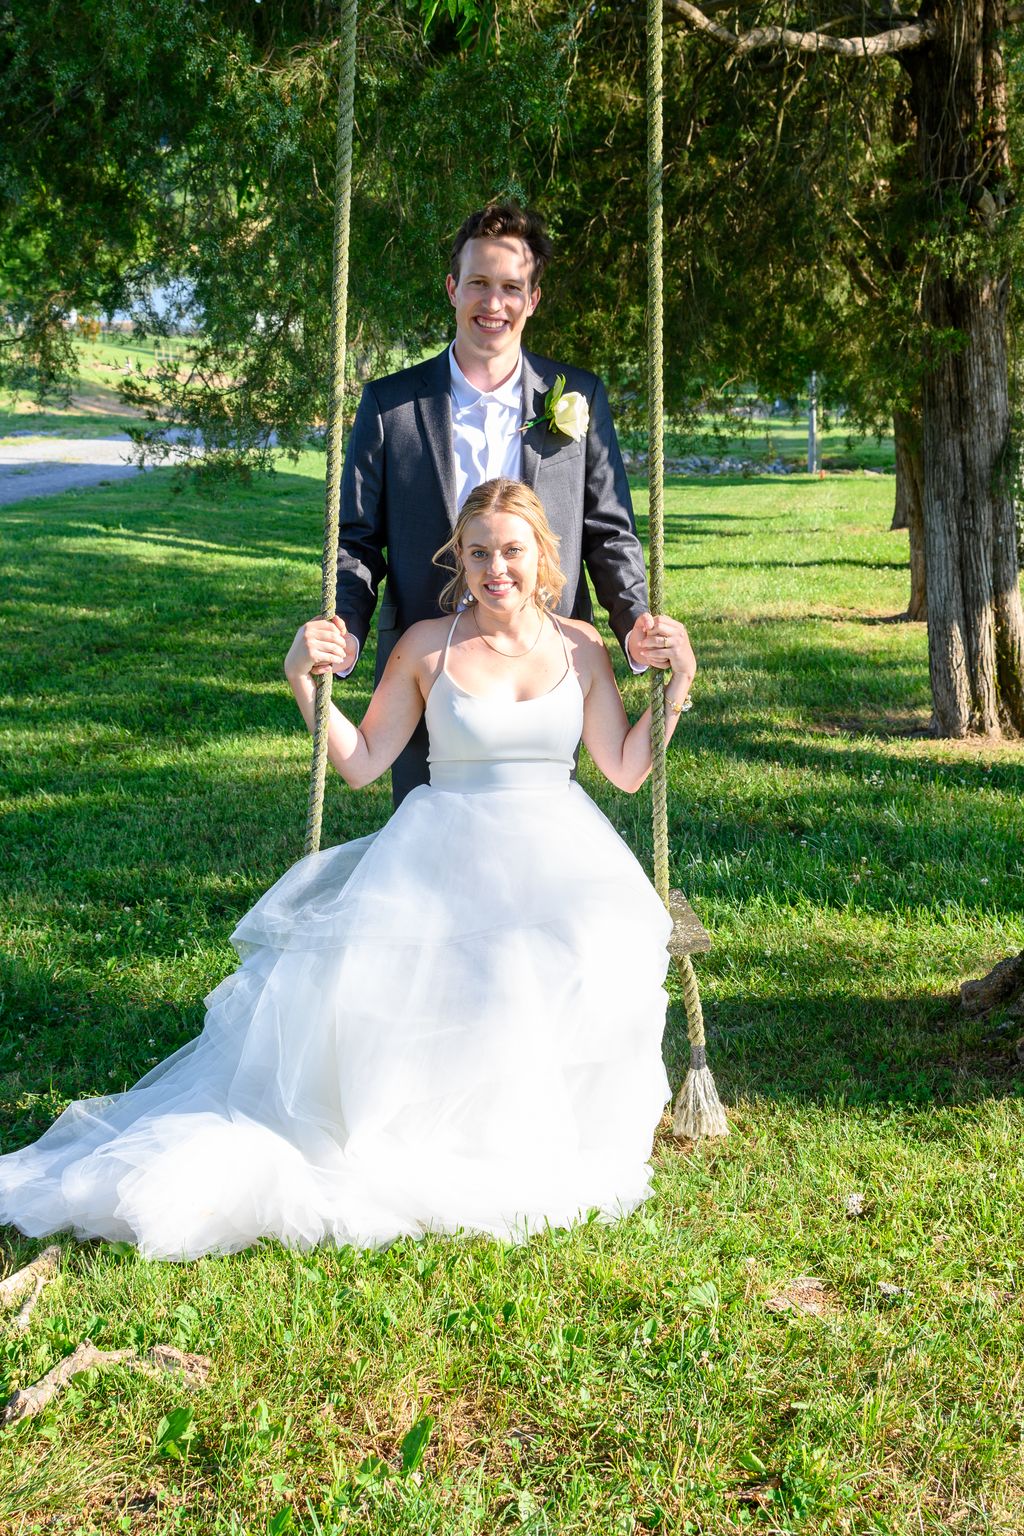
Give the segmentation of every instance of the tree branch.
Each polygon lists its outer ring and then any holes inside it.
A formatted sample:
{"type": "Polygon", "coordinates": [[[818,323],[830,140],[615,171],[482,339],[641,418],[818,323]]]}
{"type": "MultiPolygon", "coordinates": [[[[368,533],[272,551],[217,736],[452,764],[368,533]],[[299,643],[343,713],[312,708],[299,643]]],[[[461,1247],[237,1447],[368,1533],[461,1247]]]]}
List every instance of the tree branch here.
{"type": "Polygon", "coordinates": [[[666,10],[729,49],[737,58],[759,49],[771,47],[806,53],[826,52],[853,58],[868,58],[921,48],[937,35],[936,21],[914,22],[873,35],[850,38],[835,37],[821,31],[803,32],[776,26],[755,27],[744,33],[737,34],[714,22],[689,0],[664,0],[666,10]]]}
{"type": "Polygon", "coordinates": [[[11,1310],[27,1293],[37,1297],[39,1290],[56,1274],[61,1256],[61,1249],[55,1244],[45,1249],[29,1264],[0,1282],[0,1310],[11,1310]]]}
{"type": "Polygon", "coordinates": [[[142,1357],[134,1348],[106,1351],[97,1349],[87,1338],[32,1386],[14,1391],[4,1404],[0,1405],[0,1427],[37,1414],[77,1376],[91,1369],[104,1370],[119,1365],[152,1377],[160,1377],[167,1373],[180,1375],[188,1385],[203,1384],[213,1364],[207,1357],[184,1353],[170,1345],[155,1345],[142,1357]]]}

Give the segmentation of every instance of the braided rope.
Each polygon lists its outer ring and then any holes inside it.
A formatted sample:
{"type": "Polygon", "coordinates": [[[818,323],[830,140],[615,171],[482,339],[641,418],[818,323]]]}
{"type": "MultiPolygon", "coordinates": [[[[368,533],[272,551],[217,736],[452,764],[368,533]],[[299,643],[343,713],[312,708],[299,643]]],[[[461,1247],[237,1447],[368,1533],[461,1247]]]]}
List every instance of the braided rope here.
{"type": "MultiPolygon", "coordinates": [[[[346,345],[356,41],[359,0],[341,0],[339,51],[339,97],[336,148],[336,185],[330,330],[330,361],[322,580],[321,616],[327,620],[335,616],[336,602],[346,345]]],[[[304,855],[319,850],[326,771],[332,679],[331,673],[316,678],[315,718],[304,855]]]]}
{"type": "MultiPolygon", "coordinates": [[[[647,78],[648,292],[648,443],[650,597],[652,612],[664,612],[664,551],[663,340],[664,318],[663,270],[663,0],[648,0],[647,78]]],[[[667,815],[667,778],[665,748],[665,706],[661,672],[652,667],[650,676],[651,702],[652,798],[655,888],[667,906],[669,898],[669,865],[667,815]]]]}
{"type": "MultiPolygon", "coordinates": [[[[663,0],[648,0],[646,93],[647,109],[648,263],[648,445],[650,602],[653,614],[664,613],[664,397],[663,110],[663,0]]],[[[690,1064],[674,1106],[674,1132],[679,1136],[728,1135],[728,1125],[706,1059],[704,1022],[696,974],[689,954],[675,959],[682,987],[690,1048],[690,1064]]],[[[665,904],[669,906],[669,860],[665,707],[662,674],[651,668],[651,699],[652,803],[655,887],[665,904]]]]}
{"type": "Polygon", "coordinates": [[[697,1070],[706,1066],[706,1047],[703,1013],[695,970],[690,957],[686,955],[675,959],[682,986],[690,1047],[690,1070],[697,1070]]]}

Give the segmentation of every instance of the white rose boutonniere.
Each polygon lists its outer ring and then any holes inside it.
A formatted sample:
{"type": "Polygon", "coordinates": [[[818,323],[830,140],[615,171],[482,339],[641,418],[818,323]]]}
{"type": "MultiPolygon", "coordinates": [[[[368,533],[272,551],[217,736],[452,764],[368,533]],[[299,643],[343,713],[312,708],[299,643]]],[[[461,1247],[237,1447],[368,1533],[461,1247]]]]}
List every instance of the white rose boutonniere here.
{"type": "Polygon", "coordinates": [[[545,399],[543,413],[519,429],[523,431],[546,420],[550,429],[560,432],[575,441],[580,441],[586,434],[589,423],[589,410],[585,397],[578,391],[565,392],[565,376],[559,375],[545,399]]]}

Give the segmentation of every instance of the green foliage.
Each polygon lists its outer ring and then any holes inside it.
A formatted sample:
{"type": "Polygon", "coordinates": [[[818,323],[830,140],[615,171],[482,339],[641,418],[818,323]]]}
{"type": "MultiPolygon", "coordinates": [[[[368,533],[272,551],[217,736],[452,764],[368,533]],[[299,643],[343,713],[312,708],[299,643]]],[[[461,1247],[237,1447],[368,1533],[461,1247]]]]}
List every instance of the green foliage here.
{"type": "MultiPolygon", "coordinates": [[[[125,385],[126,399],[150,414],[148,449],[158,454],[165,422],[186,428],[185,442],[206,442],[212,469],[272,465],[271,439],[296,452],[325,415],[334,173],[337,11],[315,4],[171,3],[158,27],[124,0],[11,0],[0,35],[8,107],[0,138],[0,311],[5,317],[0,376],[43,397],[66,390],[73,356],[60,317],[71,305],[90,315],[131,307],[141,332],[196,331],[190,356],[125,385]],[[168,314],[149,303],[155,285],[171,295],[168,314]]],[[[674,20],[666,42],[666,400],[677,418],[692,410],[727,417],[752,380],[765,395],[796,396],[816,370],[826,407],[843,402],[850,422],[876,431],[914,397],[928,346],[956,345],[958,337],[923,331],[919,303],[925,270],[1023,270],[1013,186],[991,188],[998,219],[982,217],[987,189],[929,201],[918,178],[907,70],[895,57],[858,64],[829,57],[754,54],[728,68],[721,47],[674,20]]],[[[609,380],[626,428],[642,423],[645,390],[646,222],[643,8],[604,1],[567,10],[549,0],[369,0],[360,13],[349,309],[351,382],[417,357],[449,335],[450,310],[442,287],[449,241],[468,210],[497,195],[538,203],[549,216],[558,249],[529,338],[536,349],[599,369],[609,380]]],[[[1011,148],[1020,140],[1020,43],[1008,38],[1007,69],[1011,148]]],[[[757,8],[763,20],[815,20],[802,8],[777,0],[757,8]]]]}
{"type": "MultiPolygon", "coordinates": [[[[270,464],[269,437],[294,450],[324,414],[334,188],[336,15],[330,7],[179,6],[163,13],[159,29],[118,0],[39,7],[15,0],[5,35],[10,107],[0,144],[0,207],[12,215],[0,240],[0,296],[8,324],[0,377],[43,398],[67,383],[71,359],[60,318],[73,304],[92,313],[130,307],[142,335],[180,328],[197,331],[188,366],[166,366],[156,379],[128,381],[127,402],[183,426],[226,464],[270,464]],[[149,302],[157,285],[171,293],[167,314],[149,302]],[[89,99],[91,134],[77,121],[89,99]]],[[[352,366],[362,372],[379,367],[401,344],[416,351],[445,335],[449,318],[443,287],[448,242],[469,208],[496,194],[526,196],[534,179],[532,146],[556,131],[574,44],[571,21],[553,13],[542,25],[524,8],[503,21],[500,48],[487,52],[494,14],[465,2],[432,16],[425,46],[418,9],[394,0],[375,0],[361,12],[350,297],[352,366]],[[470,29],[480,46],[461,51],[470,29]]]]}
{"type": "Polygon", "coordinates": [[[457,42],[461,47],[473,41],[481,52],[486,54],[494,37],[498,19],[496,2],[480,4],[478,0],[409,0],[410,9],[420,13],[424,36],[428,42],[436,38],[440,24],[445,18],[455,26],[457,42]]]}
{"type": "Polygon", "coordinates": [[[0,143],[0,311],[4,315],[3,377],[44,396],[64,382],[69,353],[60,336],[61,317],[73,307],[101,314],[128,305],[135,280],[159,272],[172,226],[171,205],[175,192],[170,146],[196,114],[204,92],[199,66],[203,51],[195,8],[185,0],[170,0],[161,10],[161,26],[125,0],[94,0],[81,4],[12,0],[0,21],[0,57],[5,93],[4,126],[0,143]]]}
{"type": "MultiPolygon", "coordinates": [[[[913,218],[913,190],[898,191],[900,152],[889,131],[900,91],[900,70],[892,61],[852,74],[846,61],[756,57],[728,68],[723,50],[680,25],[671,29],[666,54],[665,151],[666,387],[670,409],[697,402],[725,413],[752,379],[767,396],[801,394],[812,369],[822,375],[826,403],[842,401],[854,419],[868,427],[885,421],[915,369],[910,281],[899,268],[901,247],[913,218]]],[[[600,9],[582,40],[574,91],[574,135],[558,169],[561,198],[588,241],[587,264],[600,273],[598,310],[618,317],[612,341],[642,392],[646,228],[645,145],[641,17],[609,7],[600,9]],[[611,59],[636,56],[638,68],[615,81],[611,59]]],[[[574,327],[584,332],[591,317],[582,310],[574,327]]]]}

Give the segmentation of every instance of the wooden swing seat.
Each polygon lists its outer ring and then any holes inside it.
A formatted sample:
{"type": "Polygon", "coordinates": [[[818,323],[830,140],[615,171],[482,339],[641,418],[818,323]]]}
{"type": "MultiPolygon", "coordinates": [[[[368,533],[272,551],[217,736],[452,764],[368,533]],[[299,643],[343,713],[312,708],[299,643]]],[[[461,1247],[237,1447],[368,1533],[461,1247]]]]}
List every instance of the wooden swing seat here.
{"type": "Polygon", "coordinates": [[[676,960],[694,953],[707,953],[711,948],[711,938],[681,891],[672,888],[669,892],[668,908],[673,924],[673,930],[668,945],[669,954],[676,960]]]}

